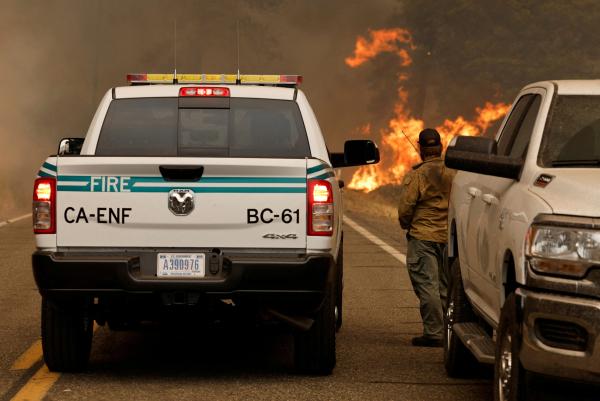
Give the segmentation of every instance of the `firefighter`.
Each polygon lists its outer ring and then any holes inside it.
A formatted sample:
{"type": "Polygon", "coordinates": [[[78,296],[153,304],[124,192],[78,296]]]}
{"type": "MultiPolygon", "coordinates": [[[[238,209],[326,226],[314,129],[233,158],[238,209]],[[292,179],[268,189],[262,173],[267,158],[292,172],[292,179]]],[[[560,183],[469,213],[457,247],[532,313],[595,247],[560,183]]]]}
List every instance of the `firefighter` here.
{"type": "Polygon", "coordinates": [[[439,133],[434,129],[423,129],[419,136],[419,151],[422,162],[414,166],[403,180],[399,199],[398,214],[401,227],[407,231],[407,268],[412,285],[420,303],[420,312],[423,323],[423,335],[412,339],[413,346],[441,347],[443,335],[443,312],[442,303],[445,302],[447,281],[443,258],[447,242],[447,228],[448,202],[454,171],[446,168],[442,156],[442,146],[439,133]]]}

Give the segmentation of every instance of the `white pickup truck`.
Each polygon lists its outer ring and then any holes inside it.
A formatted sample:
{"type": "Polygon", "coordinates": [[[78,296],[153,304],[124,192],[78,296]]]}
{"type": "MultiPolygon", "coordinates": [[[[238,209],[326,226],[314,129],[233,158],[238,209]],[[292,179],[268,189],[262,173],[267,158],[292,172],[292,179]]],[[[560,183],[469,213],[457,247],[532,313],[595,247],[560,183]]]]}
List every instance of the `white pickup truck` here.
{"type": "Polygon", "coordinates": [[[453,376],[465,374],[477,361],[495,363],[494,394],[496,400],[522,400],[528,398],[530,377],[536,374],[596,383],[600,381],[600,186],[600,81],[548,81],[528,85],[519,93],[495,140],[486,138],[458,137],[447,147],[446,166],[460,170],[453,181],[449,211],[449,235],[448,258],[451,273],[446,314],[445,363],[448,373],[453,376]]]}
{"type": "Polygon", "coordinates": [[[128,76],[131,86],[113,88],[103,97],[84,139],[63,139],[57,156],[47,157],[38,174],[33,193],[33,219],[37,249],[32,257],[33,271],[42,299],[42,341],[45,362],[51,371],[75,371],[83,369],[89,360],[94,321],[121,329],[137,321],[184,315],[188,319],[199,319],[232,307],[241,314],[279,319],[295,328],[295,359],[298,370],[313,374],[329,374],[335,366],[335,333],[342,321],[343,246],[341,181],[337,179],[332,168],[377,163],[380,155],[374,143],[364,140],[346,141],[344,153],[329,154],[313,111],[303,93],[297,87],[301,76],[174,74],[136,74],[128,76]]]}

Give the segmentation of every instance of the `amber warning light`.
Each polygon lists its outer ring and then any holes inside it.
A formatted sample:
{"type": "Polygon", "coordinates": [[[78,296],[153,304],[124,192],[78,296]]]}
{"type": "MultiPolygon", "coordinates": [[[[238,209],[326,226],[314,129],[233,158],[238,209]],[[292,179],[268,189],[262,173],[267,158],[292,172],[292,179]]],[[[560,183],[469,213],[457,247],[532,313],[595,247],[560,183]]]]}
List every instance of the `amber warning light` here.
{"type": "Polygon", "coordinates": [[[302,83],[303,79],[301,75],[268,75],[244,74],[240,75],[232,74],[155,74],[138,73],[127,75],[127,80],[131,85],[150,84],[227,84],[232,85],[241,84],[252,85],[289,86],[296,86],[302,83]]]}

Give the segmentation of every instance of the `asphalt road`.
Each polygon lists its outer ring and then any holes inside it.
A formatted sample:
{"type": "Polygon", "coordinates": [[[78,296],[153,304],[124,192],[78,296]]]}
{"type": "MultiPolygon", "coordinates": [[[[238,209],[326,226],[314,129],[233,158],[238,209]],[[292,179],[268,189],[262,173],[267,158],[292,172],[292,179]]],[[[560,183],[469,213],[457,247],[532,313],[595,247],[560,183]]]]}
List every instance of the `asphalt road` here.
{"type": "MultiPolygon", "coordinates": [[[[315,399],[348,400],[354,399],[401,400],[486,400],[491,398],[489,372],[484,372],[481,377],[464,380],[446,379],[440,349],[415,348],[410,345],[410,338],[420,334],[421,326],[417,305],[405,268],[398,260],[348,225],[345,229],[345,322],[338,338],[338,364],[330,377],[308,377],[295,374],[292,367],[292,338],[287,328],[275,326],[245,327],[241,330],[219,325],[196,327],[149,327],[133,332],[114,332],[105,327],[97,328],[90,364],[86,372],[78,374],[47,374],[39,355],[39,297],[31,274],[30,255],[34,248],[29,219],[0,227],[0,331],[0,401],[18,397],[56,400],[115,399],[139,400],[156,399],[315,399]]],[[[392,246],[400,254],[406,251],[400,230],[386,222],[372,222],[358,214],[349,216],[360,225],[392,246]]]]}
{"type": "MultiPolygon", "coordinates": [[[[378,217],[368,216],[371,206],[359,200],[346,214],[355,224],[345,224],[345,264],[344,325],[337,338],[337,367],[329,377],[309,377],[294,373],[292,360],[293,344],[290,330],[279,325],[244,326],[227,324],[162,326],[149,326],[137,331],[120,332],[97,326],[89,368],[80,374],[60,374],[48,372],[41,357],[40,330],[40,298],[31,274],[30,257],[34,247],[30,218],[0,224],[0,400],[168,400],[173,399],[210,400],[411,400],[491,400],[491,368],[482,366],[477,376],[460,380],[447,378],[443,366],[441,349],[417,348],[410,345],[411,337],[421,334],[421,322],[415,297],[402,259],[407,250],[403,234],[388,208],[376,211],[378,217]]],[[[533,400],[598,400],[599,388],[554,380],[538,379],[535,383],[533,400]]]]}
{"type": "MultiPolygon", "coordinates": [[[[422,332],[417,304],[402,260],[407,248],[403,233],[389,216],[375,218],[351,211],[346,214],[355,224],[345,224],[345,299],[344,325],[338,336],[337,368],[329,377],[308,377],[294,373],[292,363],[293,342],[289,329],[278,325],[244,326],[227,324],[162,326],[148,326],[139,331],[115,332],[104,326],[96,329],[89,368],[80,374],[57,374],[48,372],[41,358],[39,296],[31,274],[30,255],[34,248],[29,218],[0,226],[0,385],[0,401],[17,400],[150,400],[191,399],[244,400],[250,399],[297,400],[491,400],[491,369],[482,366],[478,376],[460,380],[447,378],[442,363],[442,350],[412,347],[409,340],[422,332]]],[[[534,400],[597,400],[598,388],[546,380],[538,380],[534,400]]]]}
{"type": "MultiPolygon", "coordinates": [[[[441,349],[416,348],[410,345],[411,338],[422,333],[417,304],[404,264],[348,225],[345,226],[345,306],[344,325],[338,336],[337,368],[329,377],[310,377],[294,374],[292,367],[292,339],[288,329],[275,326],[233,328],[227,325],[162,327],[150,326],[136,332],[115,332],[100,326],[95,334],[90,365],[84,373],[55,375],[45,371],[39,352],[39,297],[31,274],[30,255],[34,247],[29,218],[0,228],[0,401],[9,400],[16,396],[25,399],[72,400],[226,399],[323,400],[491,400],[490,370],[483,369],[480,377],[462,380],[448,379],[443,368],[441,349]]],[[[354,221],[386,242],[399,254],[406,251],[401,231],[388,222],[374,221],[358,214],[349,214],[354,221]]]]}

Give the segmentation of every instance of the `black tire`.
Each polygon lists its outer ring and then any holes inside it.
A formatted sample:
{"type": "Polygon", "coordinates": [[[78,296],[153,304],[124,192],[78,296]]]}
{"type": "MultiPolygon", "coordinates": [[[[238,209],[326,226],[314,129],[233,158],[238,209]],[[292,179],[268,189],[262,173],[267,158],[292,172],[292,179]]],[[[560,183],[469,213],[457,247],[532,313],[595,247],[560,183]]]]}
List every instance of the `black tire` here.
{"type": "Polygon", "coordinates": [[[455,335],[452,328],[455,323],[471,322],[475,320],[475,316],[465,293],[462,280],[459,259],[455,258],[451,266],[449,279],[447,303],[444,316],[444,364],[447,374],[451,377],[465,377],[472,373],[478,365],[477,361],[470,351],[466,347],[458,336],[455,335]]]}
{"type": "Polygon", "coordinates": [[[328,285],[323,304],[319,311],[315,317],[311,329],[305,332],[296,332],[295,339],[294,355],[296,368],[299,372],[316,375],[330,375],[334,368],[336,363],[336,325],[334,309],[335,307],[335,300],[332,285],[328,285]]]}
{"type": "Polygon", "coordinates": [[[53,302],[43,297],[42,302],[42,320],[41,324],[43,353],[45,363],[50,371],[65,372],[74,372],[84,370],[89,360],[93,334],[93,321],[85,307],[68,307],[53,302]]]}
{"type": "Polygon", "coordinates": [[[337,270],[336,293],[336,332],[340,330],[342,326],[343,322],[343,289],[344,285],[343,270],[343,238],[340,244],[340,248],[338,252],[338,257],[336,265],[337,270]]]}
{"type": "Polygon", "coordinates": [[[519,353],[521,342],[521,336],[520,323],[518,319],[516,296],[513,292],[507,298],[501,311],[500,321],[497,334],[496,345],[496,351],[494,369],[494,401],[519,401],[527,399],[527,391],[531,382],[529,373],[523,368],[520,362],[519,353]]]}

